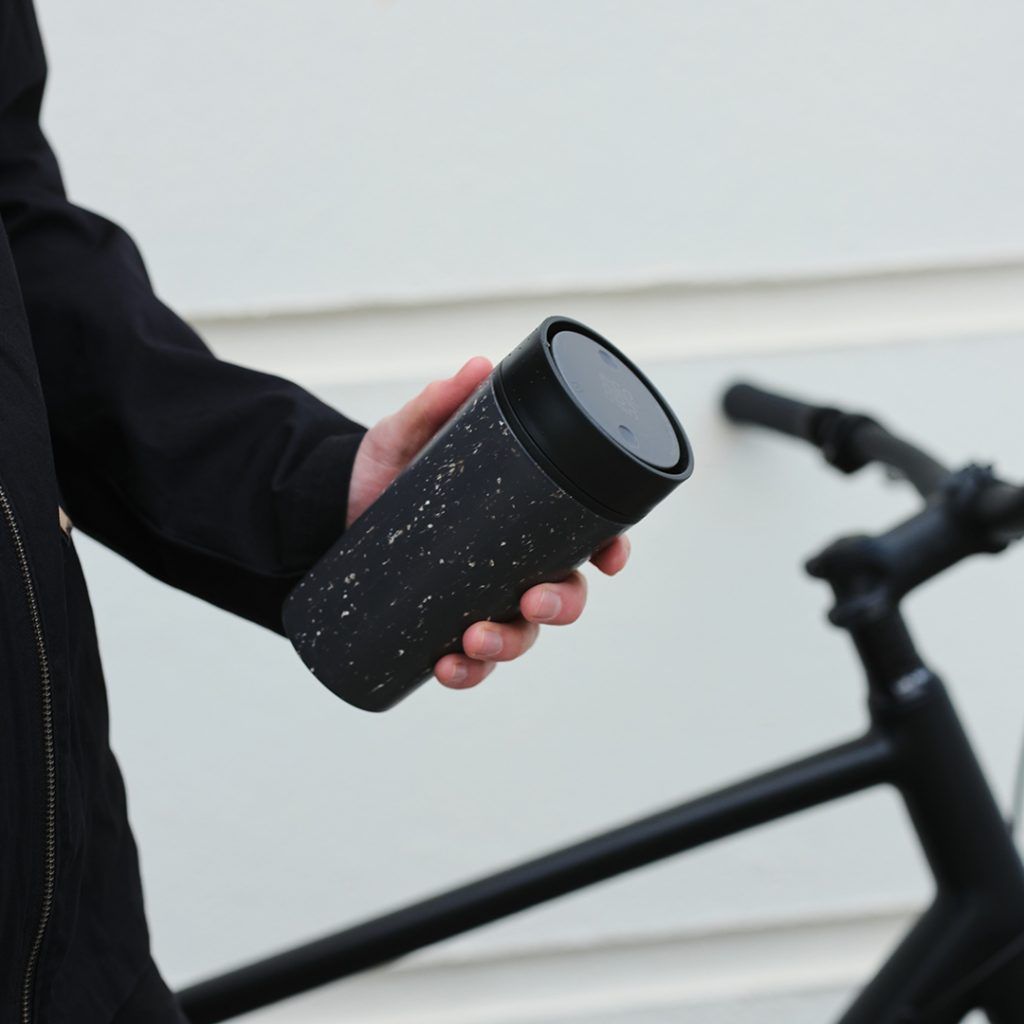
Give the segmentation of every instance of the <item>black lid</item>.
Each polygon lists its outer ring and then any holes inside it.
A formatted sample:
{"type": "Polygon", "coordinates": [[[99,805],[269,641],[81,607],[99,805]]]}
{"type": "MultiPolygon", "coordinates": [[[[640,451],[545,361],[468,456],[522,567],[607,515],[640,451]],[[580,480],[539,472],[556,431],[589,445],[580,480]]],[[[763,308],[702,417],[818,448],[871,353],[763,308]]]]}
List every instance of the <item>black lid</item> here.
{"type": "Polygon", "coordinates": [[[501,362],[495,375],[496,391],[513,430],[531,453],[570,493],[602,514],[622,523],[637,522],[692,472],[692,453],[683,429],[663,398],[640,370],[612,344],[587,326],[563,316],[546,319],[530,336],[501,362]]]}

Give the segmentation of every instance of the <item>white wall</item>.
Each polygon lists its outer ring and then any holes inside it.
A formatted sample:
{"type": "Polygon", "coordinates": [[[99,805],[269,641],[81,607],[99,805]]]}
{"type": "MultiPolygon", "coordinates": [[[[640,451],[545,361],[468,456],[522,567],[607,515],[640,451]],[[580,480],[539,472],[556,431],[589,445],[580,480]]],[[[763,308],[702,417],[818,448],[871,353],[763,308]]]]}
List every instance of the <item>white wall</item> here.
{"type": "Polygon", "coordinates": [[[303,0],[185,0],[157,6],[125,0],[39,0],[54,59],[48,122],[61,147],[74,196],[128,221],[143,239],[163,290],[192,311],[322,307],[368,298],[502,292],[561,283],[734,278],[865,267],[1016,257],[1024,251],[1024,203],[1015,201],[1024,172],[1024,109],[1019,102],[1024,9],[1009,0],[910,0],[739,2],[567,0],[431,0],[303,0]]]}
{"type": "MultiPolygon", "coordinates": [[[[429,688],[386,716],[371,718],[343,706],[313,681],[279,640],[154,584],[91,545],[87,551],[111,683],[115,737],[131,783],[133,815],[140,831],[158,949],[172,978],[185,979],[315,934],[638,814],[856,732],[863,722],[862,685],[843,638],[823,625],[827,594],[798,571],[799,560],[842,531],[883,526],[912,507],[910,497],[871,474],[852,481],[827,474],[813,455],[771,438],[741,435],[721,424],[714,403],[723,385],[739,370],[813,394],[867,400],[956,460],[998,453],[1007,471],[1024,475],[1017,377],[992,370],[1021,362],[1015,339],[976,339],[826,352],[653,364],[651,371],[691,429],[700,462],[693,484],[635,531],[636,561],[616,582],[594,579],[591,613],[573,630],[553,632],[523,664],[506,667],[487,686],[466,695],[429,688]]],[[[445,957],[502,957],[547,947],[620,946],[694,932],[722,933],[828,916],[856,928],[863,915],[898,916],[928,894],[923,866],[892,796],[880,792],[647,871],[448,946],[445,957]]],[[[1024,710],[1024,654],[1017,640],[1022,562],[1010,558],[967,565],[909,603],[929,659],[952,680],[1002,797],[1006,798],[1024,710]]],[[[813,976],[851,981],[883,948],[853,938],[856,949],[814,942],[813,976]]],[[[342,407],[366,413],[391,407],[413,384],[387,383],[327,391],[342,407]]]]}
{"type": "MultiPolygon", "coordinates": [[[[115,743],[128,778],[158,956],[173,984],[295,942],[851,734],[862,725],[861,684],[843,638],[822,624],[827,595],[798,571],[799,560],[839,532],[883,526],[913,503],[874,474],[840,480],[795,446],[725,428],[714,403],[736,373],[875,409],[954,460],[991,459],[1024,476],[1019,378],[1024,364],[1024,242],[1021,7],[1008,3],[612,3],[210,2],[155,7],[118,0],[39,0],[53,68],[47,120],[75,198],[123,220],[139,238],[163,294],[199,322],[223,355],[293,375],[353,415],[371,421],[474,350],[499,357],[548,312],[588,318],[642,359],[689,426],[699,458],[695,479],[635,532],[635,564],[616,582],[594,579],[589,615],[469,695],[429,688],[390,714],[372,718],[347,708],[317,685],[281,640],[159,585],[82,538],[109,675],[115,743]]],[[[877,958],[929,890],[919,856],[891,795],[874,794],[647,871],[448,945],[396,971],[331,990],[266,1019],[513,1024],[520,1021],[818,1021],[877,958]]],[[[1024,654],[1015,641],[1024,562],[980,560],[914,597],[909,608],[933,664],[949,676],[1002,797],[1006,796],[1024,705],[1024,654]]]]}

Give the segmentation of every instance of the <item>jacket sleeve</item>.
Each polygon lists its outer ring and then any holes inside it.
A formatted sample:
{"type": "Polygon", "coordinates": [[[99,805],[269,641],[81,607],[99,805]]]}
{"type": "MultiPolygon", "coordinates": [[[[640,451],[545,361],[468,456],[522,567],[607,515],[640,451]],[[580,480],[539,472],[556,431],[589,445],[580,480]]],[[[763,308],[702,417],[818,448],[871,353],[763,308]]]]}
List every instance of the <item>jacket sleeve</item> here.
{"type": "Polygon", "coordinates": [[[364,429],[289,382],[218,360],[188,326],[156,298],[136,246],[119,227],[68,202],[57,163],[38,125],[45,77],[44,56],[30,0],[6,0],[0,20],[0,214],[8,234],[27,311],[48,411],[59,484],[65,505],[76,525],[159,579],[279,632],[281,603],[289,588],[343,530],[351,466],[364,429]]]}

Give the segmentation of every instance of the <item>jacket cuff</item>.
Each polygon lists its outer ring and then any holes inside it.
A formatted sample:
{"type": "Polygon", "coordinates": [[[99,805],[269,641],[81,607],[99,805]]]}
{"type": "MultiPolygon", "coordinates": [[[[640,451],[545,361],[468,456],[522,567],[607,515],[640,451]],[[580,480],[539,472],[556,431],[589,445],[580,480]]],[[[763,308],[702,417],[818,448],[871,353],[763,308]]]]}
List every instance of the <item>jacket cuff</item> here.
{"type": "Polygon", "coordinates": [[[334,543],[345,531],[350,483],[355,456],[367,428],[358,427],[355,431],[328,436],[320,442],[290,476],[287,487],[279,495],[278,501],[282,562],[297,576],[304,574],[334,543]]]}

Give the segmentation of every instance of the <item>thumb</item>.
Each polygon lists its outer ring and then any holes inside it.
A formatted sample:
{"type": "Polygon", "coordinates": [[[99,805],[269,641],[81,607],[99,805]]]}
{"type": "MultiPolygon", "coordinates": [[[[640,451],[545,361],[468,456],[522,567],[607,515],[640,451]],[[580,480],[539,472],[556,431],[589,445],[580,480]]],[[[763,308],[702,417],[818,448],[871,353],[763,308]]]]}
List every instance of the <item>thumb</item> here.
{"type": "Polygon", "coordinates": [[[478,356],[470,359],[453,377],[433,382],[380,425],[385,428],[381,440],[388,449],[388,460],[397,468],[403,468],[429,441],[491,372],[492,363],[484,357],[478,356]]]}
{"type": "Polygon", "coordinates": [[[482,357],[473,357],[453,377],[432,383],[395,413],[383,419],[370,429],[364,437],[357,452],[350,481],[346,524],[350,525],[382,492],[475,390],[492,369],[490,361],[482,357]]]}

